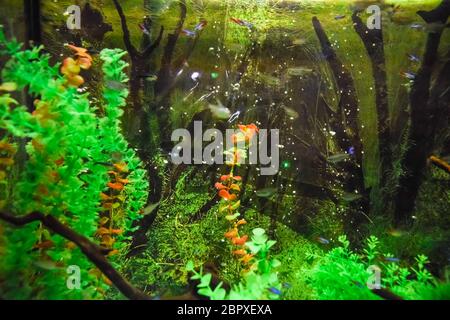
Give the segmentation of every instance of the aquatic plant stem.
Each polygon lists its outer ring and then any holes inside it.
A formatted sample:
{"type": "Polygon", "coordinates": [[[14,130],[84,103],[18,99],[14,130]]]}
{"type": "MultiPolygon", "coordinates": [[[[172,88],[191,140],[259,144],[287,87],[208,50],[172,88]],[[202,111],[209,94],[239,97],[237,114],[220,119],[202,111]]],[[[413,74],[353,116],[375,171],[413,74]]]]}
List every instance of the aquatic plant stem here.
{"type": "Polygon", "coordinates": [[[124,296],[130,299],[137,300],[149,300],[152,298],[130,284],[110,263],[104,255],[104,249],[65,225],[51,215],[45,215],[39,212],[33,212],[29,214],[21,216],[17,216],[4,212],[0,212],[0,219],[16,226],[23,226],[33,222],[41,222],[45,227],[77,245],[86,257],[111,281],[124,296]]]}

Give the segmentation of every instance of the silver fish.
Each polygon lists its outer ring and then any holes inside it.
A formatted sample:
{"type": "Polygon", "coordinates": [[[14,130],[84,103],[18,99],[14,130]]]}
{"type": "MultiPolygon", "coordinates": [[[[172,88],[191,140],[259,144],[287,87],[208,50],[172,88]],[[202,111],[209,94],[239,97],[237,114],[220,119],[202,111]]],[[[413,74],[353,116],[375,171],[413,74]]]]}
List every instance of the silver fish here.
{"type": "Polygon", "coordinates": [[[328,157],[327,160],[332,163],[338,163],[343,161],[349,158],[350,157],[349,154],[345,153],[340,153],[342,154],[338,154],[328,157]]]}
{"type": "Polygon", "coordinates": [[[275,188],[265,188],[256,191],[256,195],[259,197],[266,198],[268,198],[272,196],[277,193],[277,189],[275,188]]]}
{"type": "Polygon", "coordinates": [[[230,116],[229,120],[228,118],[228,123],[232,123],[233,122],[237,119],[239,118],[241,112],[239,111],[236,112],[230,116]]]}
{"type": "Polygon", "coordinates": [[[285,112],[288,117],[294,120],[298,118],[299,116],[298,111],[297,113],[294,109],[284,106],[283,107],[283,108],[285,112]]]}
{"type": "Polygon", "coordinates": [[[293,77],[300,76],[304,76],[309,74],[313,72],[314,70],[310,68],[302,67],[294,67],[287,69],[287,72],[288,76],[293,77]]]}
{"type": "Polygon", "coordinates": [[[212,114],[215,119],[223,120],[227,120],[231,117],[231,113],[229,109],[222,104],[218,99],[217,101],[217,105],[211,104],[208,105],[209,108],[212,114]]]}

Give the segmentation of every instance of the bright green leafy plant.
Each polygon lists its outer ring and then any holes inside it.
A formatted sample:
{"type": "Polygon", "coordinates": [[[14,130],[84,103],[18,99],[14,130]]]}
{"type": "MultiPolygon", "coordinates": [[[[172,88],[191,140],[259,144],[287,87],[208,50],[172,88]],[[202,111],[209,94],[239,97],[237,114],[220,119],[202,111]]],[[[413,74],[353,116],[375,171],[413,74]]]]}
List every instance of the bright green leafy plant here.
{"type": "MultiPolygon", "coordinates": [[[[110,238],[107,247],[111,255],[118,255],[127,247],[128,231],[132,230],[132,223],[141,217],[140,211],[146,201],[148,185],[145,172],[134,151],[130,149],[120,130],[120,118],[128,92],[124,85],[128,79],[122,70],[128,65],[120,59],[125,55],[121,50],[103,50],[100,55],[103,65],[104,78],[103,99],[96,107],[91,105],[89,94],[78,88],[85,82],[80,73],[91,66],[91,58],[85,49],[69,46],[74,51],[76,59],[66,58],[60,72],[60,65],[49,65],[50,56],[42,53],[42,46],[23,51],[19,43],[7,40],[0,29],[0,55],[9,59],[2,71],[2,82],[14,84],[0,94],[0,127],[5,133],[5,139],[24,146],[25,152],[19,173],[15,177],[10,173],[6,179],[12,190],[3,200],[1,209],[20,215],[36,212],[55,217],[65,225],[93,241],[98,241],[99,230],[108,229],[110,238]],[[19,92],[26,88],[35,101],[33,113],[12,97],[13,91],[19,92]],[[114,175],[120,172],[119,182],[114,175]],[[102,194],[108,196],[108,201],[102,194]]],[[[1,297],[58,299],[63,298],[101,298],[110,284],[74,244],[47,230],[40,223],[34,222],[16,230],[5,226],[2,238],[0,273],[0,293],[1,297]],[[66,268],[71,265],[78,266],[81,271],[80,291],[66,286],[66,268]]]]}
{"type": "Polygon", "coordinates": [[[390,254],[383,254],[379,249],[379,240],[373,235],[367,241],[366,248],[359,254],[350,249],[350,244],[345,236],[339,237],[340,246],[331,250],[322,257],[317,257],[318,263],[309,273],[310,283],[320,299],[382,299],[368,287],[367,283],[371,276],[370,266],[377,266],[380,271],[380,287],[384,290],[388,290],[404,299],[425,299],[429,296],[444,298],[448,298],[448,286],[440,284],[424,266],[429,262],[425,255],[418,255],[415,259],[415,266],[411,267],[406,263],[390,254]]]}
{"type": "Polygon", "coordinates": [[[242,281],[232,286],[231,290],[228,292],[222,287],[223,283],[219,283],[215,288],[211,288],[211,284],[212,274],[203,274],[202,267],[198,273],[192,260],[187,263],[186,270],[195,273],[190,279],[200,281],[198,285],[198,293],[208,297],[213,300],[255,300],[260,299],[264,300],[271,299],[276,300],[280,298],[281,293],[281,287],[276,270],[276,268],[280,266],[280,262],[276,259],[270,259],[268,254],[270,249],[276,242],[272,240],[269,240],[264,230],[260,228],[253,229],[253,234],[250,241],[245,243],[255,257],[255,261],[248,271],[244,273],[242,281]]]}

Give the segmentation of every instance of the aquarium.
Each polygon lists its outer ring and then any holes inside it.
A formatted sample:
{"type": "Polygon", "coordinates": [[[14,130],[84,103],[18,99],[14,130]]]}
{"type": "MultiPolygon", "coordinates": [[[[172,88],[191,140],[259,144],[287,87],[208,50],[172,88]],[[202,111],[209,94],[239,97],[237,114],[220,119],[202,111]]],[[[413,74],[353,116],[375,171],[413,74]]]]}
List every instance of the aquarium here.
{"type": "MultiPolygon", "coordinates": [[[[450,299],[450,57],[449,0],[313,0],[0,0],[0,299],[17,300],[441,300],[450,299]]],[[[255,305],[246,308],[263,314],[270,305],[255,305]]],[[[196,311],[185,304],[180,314],[196,311]]]]}

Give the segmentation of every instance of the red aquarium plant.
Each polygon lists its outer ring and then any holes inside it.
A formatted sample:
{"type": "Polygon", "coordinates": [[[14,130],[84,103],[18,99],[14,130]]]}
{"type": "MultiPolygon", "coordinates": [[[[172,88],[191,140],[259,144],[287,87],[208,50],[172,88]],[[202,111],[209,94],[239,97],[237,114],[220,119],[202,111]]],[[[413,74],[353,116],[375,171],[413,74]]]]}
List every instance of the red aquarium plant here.
{"type": "Polygon", "coordinates": [[[61,73],[66,77],[68,84],[73,86],[78,87],[84,83],[84,79],[79,75],[81,69],[88,70],[92,65],[92,57],[87,53],[87,49],[74,46],[70,44],[66,46],[71,49],[75,54],[76,59],[69,57],[64,60],[61,69],[61,73]]]}
{"type": "Polygon", "coordinates": [[[245,155],[254,135],[258,132],[258,127],[254,124],[249,125],[238,125],[239,131],[232,136],[233,147],[228,152],[231,156],[231,160],[226,162],[230,169],[229,174],[220,176],[220,182],[215,183],[215,187],[218,191],[218,194],[221,199],[219,207],[219,213],[224,213],[226,220],[230,222],[230,229],[224,235],[230,242],[234,248],[233,255],[237,256],[244,265],[248,265],[254,256],[249,253],[245,245],[249,237],[245,235],[240,234],[240,226],[244,225],[248,222],[244,219],[239,219],[240,214],[238,210],[240,206],[240,201],[241,183],[242,179],[240,176],[234,175],[235,169],[240,163],[241,157],[245,155]],[[238,142],[245,142],[245,149],[238,147],[238,142]]]}

